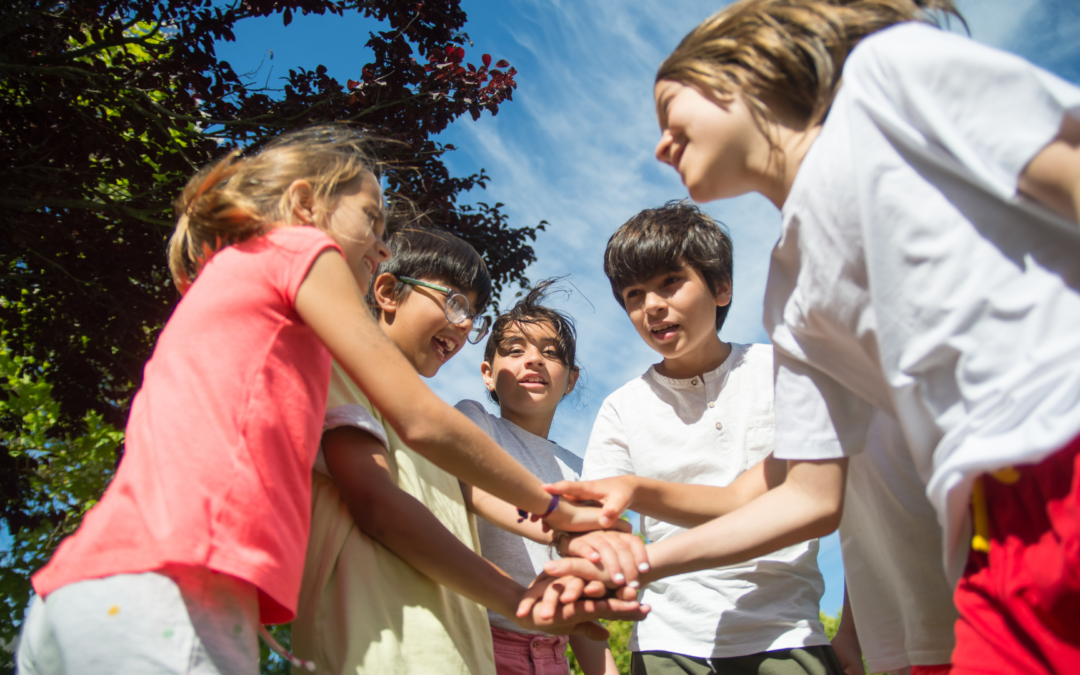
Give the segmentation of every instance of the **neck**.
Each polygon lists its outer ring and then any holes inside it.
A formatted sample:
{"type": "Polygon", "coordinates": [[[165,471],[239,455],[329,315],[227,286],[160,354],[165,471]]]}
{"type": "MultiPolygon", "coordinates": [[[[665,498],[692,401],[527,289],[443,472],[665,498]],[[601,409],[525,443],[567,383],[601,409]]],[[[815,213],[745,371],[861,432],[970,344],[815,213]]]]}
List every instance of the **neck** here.
{"type": "Polygon", "coordinates": [[[696,376],[700,376],[707,372],[711,372],[723,364],[731,352],[731,345],[720,340],[715,333],[708,341],[699,348],[690,353],[676,359],[666,359],[661,363],[656,365],[656,370],[660,375],[674,379],[686,379],[696,376]]]}
{"type": "Polygon", "coordinates": [[[547,438],[554,416],[554,410],[547,412],[532,414],[522,414],[516,411],[510,410],[505,407],[500,407],[500,413],[501,417],[512,422],[521,428],[533,434],[542,438],[547,438]]]}
{"type": "Polygon", "coordinates": [[[786,201],[805,155],[821,131],[821,125],[800,129],[792,128],[778,123],[773,129],[779,149],[777,158],[771,157],[758,190],[780,210],[786,201]]]}

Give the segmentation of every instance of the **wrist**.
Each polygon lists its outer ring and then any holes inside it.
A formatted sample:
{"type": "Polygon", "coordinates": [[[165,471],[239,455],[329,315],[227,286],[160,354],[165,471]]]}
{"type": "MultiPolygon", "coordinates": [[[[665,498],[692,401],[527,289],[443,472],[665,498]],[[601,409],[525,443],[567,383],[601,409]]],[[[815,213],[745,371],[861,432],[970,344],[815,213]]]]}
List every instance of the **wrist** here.
{"type": "Polygon", "coordinates": [[[502,576],[502,580],[494,585],[495,596],[494,601],[488,608],[517,623],[521,621],[516,615],[519,604],[527,589],[511,578],[502,576]]]}
{"type": "Polygon", "coordinates": [[[537,513],[530,513],[521,508],[517,509],[518,517],[518,523],[523,523],[527,518],[534,521],[539,520],[544,520],[556,512],[560,504],[560,500],[559,495],[552,495],[547,504],[545,511],[537,513]]]}
{"type": "Polygon", "coordinates": [[[553,530],[552,545],[559,557],[566,557],[570,554],[568,548],[572,537],[571,533],[559,530],[553,530]]]}

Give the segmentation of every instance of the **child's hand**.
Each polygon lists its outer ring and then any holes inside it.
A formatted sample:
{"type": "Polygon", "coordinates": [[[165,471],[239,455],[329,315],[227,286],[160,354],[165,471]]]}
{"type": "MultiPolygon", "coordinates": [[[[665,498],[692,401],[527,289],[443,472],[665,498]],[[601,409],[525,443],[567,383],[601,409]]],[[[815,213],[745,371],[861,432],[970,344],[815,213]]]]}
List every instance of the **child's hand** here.
{"type": "MultiPolygon", "coordinates": [[[[585,582],[600,582],[607,588],[614,589],[622,585],[614,582],[609,572],[602,564],[596,563],[584,558],[576,557],[569,557],[544,563],[544,573],[552,577],[560,578],[570,576],[576,577],[585,582]]],[[[625,587],[629,590],[634,591],[629,587],[625,587]]]]}
{"type": "Polygon", "coordinates": [[[568,499],[560,499],[557,510],[542,520],[547,528],[568,532],[586,532],[595,530],[608,529],[627,530],[628,524],[618,518],[618,514],[613,518],[608,518],[604,509],[598,507],[576,504],[568,499]]]}
{"type": "Polygon", "coordinates": [[[645,546],[642,540],[632,534],[607,530],[609,531],[595,531],[579,535],[565,535],[557,539],[559,555],[580,557],[599,565],[609,573],[612,580],[618,585],[625,584],[631,588],[638,588],[637,574],[649,571],[649,565],[645,546]]]}
{"type": "Polygon", "coordinates": [[[582,633],[594,640],[607,640],[607,632],[600,626],[591,622],[598,618],[613,620],[642,620],[650,609],[639,604],[634,593],[627,594],[628,589],[620,589],[615,596],[604,599],[581,599],[583,592],[587,598],[602,596],[608,591],[602,584],[586,582],[578,578],[570,577],[557,578],[541,573],[524,593],[517,609],[515,623],[528,630],[559,634],[582,633]]]}
{"type": "MultiPolygon", "coordinates": [[[[562,481],[544,486],[545,490],[551,494],[557,494],[575,502],[596,501],[601,505],[600,523],[603,529],[611,528],[626,509],[630,508],[633,503],[636,487],[636,476],[625,475],[593,481],[576,482],[562,481]]],[[[565,529],[558,526],[556,529],[565,529]]]]}

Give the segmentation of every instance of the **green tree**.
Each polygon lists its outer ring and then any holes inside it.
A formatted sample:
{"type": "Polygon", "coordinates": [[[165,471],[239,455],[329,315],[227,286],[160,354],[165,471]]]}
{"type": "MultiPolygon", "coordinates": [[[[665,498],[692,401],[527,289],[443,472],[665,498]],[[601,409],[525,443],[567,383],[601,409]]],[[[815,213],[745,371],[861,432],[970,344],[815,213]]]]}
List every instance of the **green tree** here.
{"type": "MultiPolygon", "coordinates": [[[[60,414],[51,386],[43,377],[53,364],[15,355],[6,344],[7,332],[0,329],[0,440],[8,452],[0,456],[0,477],[8,545],[0,554],[0,640],[7,645],[13,641],[31,592],[29,576],[46,562],[61,539],[75,529],[86,511],[96,503],[113,473],[117,449],[123,438],[122,432],[104,421],[99,413],[88,411],[84,419],[85,431],[76,435],[52,433],[60,414]]],[[[8,652],[0,651],[0,669],[12,669],[8,652]]]]}
{"type": "Polygon", "coordinates": [[[14,0],[0,7],[0,270],[0,327],[3,331],[0,424],[0,528],[10,533],[0,559],[0,592],[5,607],[0,639],[12,638],[28,597],[28,579],[100,496],[123,449],[120,430],[159,331],[178,299],[167,272],[164,243],[172,228],[171,202],[193,171],[236,147],[255,149],[280,132],[318,122],[348,121],[396,142],[383,158],[408,169],[390,173],[388,189],[410,200],[434,222],[464,237],[483,253],[499,289],[522,280],[525,268],[535,258],[530,243],[544,226],[512,227],[499,204],[461,204],[472,187],[485,188],[488,175],[451,176],[441,157],[452,148],[431,139],[462,115],[495,114],[516,86],[514,68],[476,50],[473,64],[466,60],[466,47],[472,50],[459,0],[168,0],[150,3],[133,0],[14,0]],[[215,54],[215,42],[232,39],[237,22],[276,16],[288,25],[296,12],[366,17],[371,62],[356,64],[354,78],[340,84],[316,64],[295,64],[275,89],[238,74],[215,54]]]}

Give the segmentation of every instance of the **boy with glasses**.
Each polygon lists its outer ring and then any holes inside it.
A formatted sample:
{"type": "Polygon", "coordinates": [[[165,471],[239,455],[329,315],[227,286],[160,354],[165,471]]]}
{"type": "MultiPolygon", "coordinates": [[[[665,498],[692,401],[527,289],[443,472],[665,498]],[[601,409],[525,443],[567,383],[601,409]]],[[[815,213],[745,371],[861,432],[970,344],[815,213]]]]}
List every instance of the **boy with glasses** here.
{"type": "MultiPolygon", "coordinates": [[[[476,519],[467,510],[458,479],[409,449],[353,382],[335,365],[332,374],[320,453],[313,472],[312,523],[299,606],[291,634],[295,656],[315,662],[318,673],[449,673],[495,675],[493,649],[486,607],[503,614],[530,630],[542,630],[530,619],[515,619],[514,612],[525,589],[480,555],[476,519]]],[[[395,234],[387,242],[394,256],[379,267],[367,298],[383,330],[420,374],[430,378],[469,340],[475,343],[486,335],[490,319],[478,315],[488,303],[492,286],[484,261],[470,245],[449,233],[413,226],[395,234]]]]}

